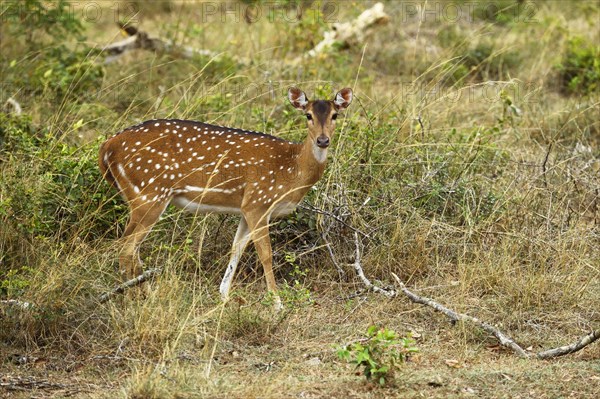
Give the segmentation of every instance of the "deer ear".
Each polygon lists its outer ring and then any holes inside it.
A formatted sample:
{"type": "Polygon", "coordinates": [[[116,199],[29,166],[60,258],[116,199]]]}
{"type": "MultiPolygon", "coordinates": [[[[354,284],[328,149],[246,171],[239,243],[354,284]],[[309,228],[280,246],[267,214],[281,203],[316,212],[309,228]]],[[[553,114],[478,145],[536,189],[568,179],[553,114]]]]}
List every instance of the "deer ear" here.
{"type": "Polygon", "coordinates": [[[353,96],[353,91],[349,88],[344,88],[337,93],[334,99],[334,103],[337,109],[343,109],[347,108],[350,104],[352,100],[353,96]]]}
{"type": "Polygon", "coordinates": [[[288,90],[288,98],[290,102],[295,108],[300,110],[304,110],[308,102],[306,95],[303,91],[295,87],[290,87],[288,90]]]}

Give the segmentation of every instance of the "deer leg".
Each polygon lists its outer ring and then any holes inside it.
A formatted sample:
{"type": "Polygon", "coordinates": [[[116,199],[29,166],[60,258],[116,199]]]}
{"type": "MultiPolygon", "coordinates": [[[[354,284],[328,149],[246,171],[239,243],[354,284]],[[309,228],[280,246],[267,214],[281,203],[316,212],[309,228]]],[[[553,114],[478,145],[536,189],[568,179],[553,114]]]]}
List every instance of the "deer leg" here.
{"type": "Polygon", "coordinates": [[[127,280],[140,274],[142,263],[139,257],[139,245],[145,238],[166,208],[167,202],[154,202],[152,203],[146,203],[140,206],[132,207],[130,218],[125,230],[123,237],[124,244],[119,259],[120,268],[122,273],[127,280]]]}
{"type": "Polygon", "coordinates": [[[228,299],[229,292],[236,269],[242,254],[250,238],[250,231],[248,225],[244,216],[242,216],[233,243],[231,257],[222,281],[220,285],[220,292],[223,302],[228,299]]]}
{"type": "Polygon", "coordinates": [[[266,281],[267,289],[273,296],[274,300],[274,306],[276,311],[281,310],[282,306],[280,297],[278,296],[277,289],[272,267],[272,251],[269,233],[268,217],[266,215],[262,215],[258,220],[253,220],[247,219],[251,233],[251,237],[253,241],[263,268],[266,281]]]}

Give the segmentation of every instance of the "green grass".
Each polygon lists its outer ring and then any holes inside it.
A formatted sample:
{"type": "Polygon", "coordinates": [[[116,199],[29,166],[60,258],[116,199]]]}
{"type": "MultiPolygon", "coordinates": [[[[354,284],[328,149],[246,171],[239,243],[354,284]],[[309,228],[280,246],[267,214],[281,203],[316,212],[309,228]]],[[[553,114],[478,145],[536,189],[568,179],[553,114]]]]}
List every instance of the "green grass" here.
{"type": "MultiPolygon", "coordinates": [[[[535,351],[570,343],[599,325],[600,124],[596,66],[598,5],[593,2],[534,2],[515,14],[512,1],[497,2],[497,12],[450,20],[420,19],[406,8],[408,3],[385,2],[391,22],[374,30],[366,46],[355,46],[291,66],[288,62],[314,46],[328,28],[318,2],[306,9],[300,21],[282,16],[285,8],[273,7],[253,24],[206,14],[201,2],[134,3],[141,10],[134,21],[147,33],[224,54],[220,58],[187,58],[136,51],[106,65],[96,50],[121,38],[115,23],[115,8],[101,2],[102,16],[93,19],[77,4],[71,11],[81,22],[46,31],[46,20],[27,27],[3,4],[0,53],[0,299],[16,299],[36,304],[34,309],[0,308],[0,378],[33,377],[64,385],[35,392],[5,391],[20,398],[38,394],[99,398],[108,397],[160,398],[337,397],[593,397],[600,388],[597,343],[574,355],[548,362],[524,361],[497,346],[493,338],[469,325],[452,325],[442,317],[401,297],[390,300],[373,294],[352,295],[363,287],[353,273],[355,228],[361,232],[363,266],[369,278],[391,285],[393,271],[417,292],[502,328],[523,346],[535,351]],[[161,266],[164,272],[141,289],[100,305],[98,297],[118,283],[117,260],[119,241],[127,217],[125,204],[100,176],[96,161],[99,143],[124,127],[155,117],[188,118],[265,132],[296,141],[305,138],[304,117],[288,107],[284,92],[292,84],[303,88],[309,96],[332,96],[336,89],[351,86],[357,97],[339,122],[325,175],[305,201],[344,222],[304,208],[272,225],[275,273],[286,307],[280,315],[271,313],[259,260],[251,247],[243,256],[228,305],[221,305],[218,289],[238,221],[231,215],[191,216],[170,208],[140,249],[147,267],[161,266]],[[370,384],[336,356],[335,347],[358,341],[371,324],[414,336],[420,352],[397,370],[393,382],[386,387],[370,384]],[[340,278],[321,236],[325,235],[347,276],[340,278]],[[9,95],[22,104],[23,116],[10,115],[9,95]]],[[[340,23],[357,17],[364,3],[339,3],[334,16],[340,23]]],[[[125,6],[118,19],[131,16],[125,6]]]]}

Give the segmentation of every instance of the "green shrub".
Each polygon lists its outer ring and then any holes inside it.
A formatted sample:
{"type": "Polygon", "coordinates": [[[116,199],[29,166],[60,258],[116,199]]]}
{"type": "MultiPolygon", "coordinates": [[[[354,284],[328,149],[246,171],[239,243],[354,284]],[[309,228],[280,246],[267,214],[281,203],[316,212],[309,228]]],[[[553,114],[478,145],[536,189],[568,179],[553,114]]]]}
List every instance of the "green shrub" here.
{"type": "Polygon", "coordinates": [[[104,75],[103,67],[93,59],[90,55],[89,49],[85,48],[78,50],[71,50],[62,45],[49,50],[43,61],[36,65],[33,77],[30,83],[31,87],[36,88],[41,88],[44,92],[51,91],[58,97],[61,98],[68,94],[77,94],[74,99],[81,101],[86,97],[81,94],[94,93],[99,89],[98,85],[104,75]]]}
{"type": "Polygon", "coordinates": [[[568,94],[588,95],[600,92],[600,47],[580,37],[576,37],[568,41],[566,52],[563,57],[563,61],[556,67],[560,73],[562,91],[568,94]]]}
{"type": "Polygon", "coordinates": [[[395,331],[384,328],[379,328],[373,325],[367,329],[366,339],[341,347],[337,348],[337,354],[340,359],[349,361],[356,364],[357,368],[362,368],[366,379],[377,381],[381,386],[394,377],[394,371],[398,368],[399,364],[404,362],[410,354],[415,353],[419,351],[411,337],[399,337],[395,331]]]}
{"type": "Polygon", "coordinates": [[[13,37],[24,37],[28,45],[36,47],[42,47],[45,41],[39,34],[39,32],[45,32],[52,42],[60,42],[70,36],[75,36],[80,40],[84,40],[81,35],[83,31],[83,27],[80,21],[75,16],[72,9],[72,5],[67,0],[60,0],[51,2],[35,0],[23,0],[19,1],[4,1],[0,7],[3,23],[6,22],[7,28],[13,37]]]}
{"type": "Polygon", "coordinates": [[[18,92],[21,98],[43,94],[51,101],[62,101],[68,95],[74,95],[73,99],[82,103],[88,94],[97,93],[104,74],[102,63],[96,61],[94,56],[97,52],[84,43],[83,26],[73,9],[73,5],[66,1],[46,2],[33,0],[9,1],[0,9],[4,24],[1,28],[1,35],[10,35],[13,48],[8,62],[3,67],[3,85],[7,93],[18,92]]]}
{"type": "Polygon", "coordinates": [[[492,43],[486,42],[481,42],[474,47],[467,50],[459,64],[460,66],[456,71],[453,76],[456,80],[462,79],[461,73],[466,73],[467,78],[472,78],[479,81],[492,80],[504,80],[509,74],[507,73],[519,63],[519,55],[515,52],[498,52],[492,43]]]}
{"type": "Polygon", "coordinates": [[[33,269],[24,265],[23,267],[12,269],[4,271],[0,269],[0,297],[14,298],[22,295],[25,290],[29,287],[31,283],[30,279],[33,269]]]}
{"type": "Polygon", "coordinates": [[[53,133],[46,128],[35,128],[29,118],[0,114],[0,171],[3,177],[0,183],[0,220],[28,237],[47,237],[56,236],[64,239],[77,237],[87,239],[106,235],[116,221],[120,203],[111,190],[103,183],[97,163],[97,155],[100,139],[94,143],[80,146],[67,144],[55,137],[53,133]],[[113,204],[108,210],[102,210],[105,203],[113,204]]]}

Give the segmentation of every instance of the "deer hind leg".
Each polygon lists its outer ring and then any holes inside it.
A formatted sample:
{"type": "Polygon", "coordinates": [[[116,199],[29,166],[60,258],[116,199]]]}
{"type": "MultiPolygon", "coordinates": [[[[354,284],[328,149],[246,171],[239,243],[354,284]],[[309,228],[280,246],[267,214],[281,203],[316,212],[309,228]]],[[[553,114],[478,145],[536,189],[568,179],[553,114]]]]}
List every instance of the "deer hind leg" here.
{"type": "Polygon", "coordinates": [[[272,251],[269,233],[269,220],[268,215],[262,215],[258,218],[247,218],[251,234],[252,239],[263,267],[268,292],[273,295],[275,311],[281,310],[282,306],[281,300],[277,292],[277,287],[274,276],[272,266],[272,251]]]}
{"type": "Polygon", "coordinates": [[[137,206],[132,203],[130,218],[125,230],[123,237],[123,247],[119,259],[120,268],[122,273],[127,280],[140,274],[142,269],[142,263],[139,257],[139,244],[143,241],[166,208],[168,202],[148,202],[137,206]]]}
{"type": "Polygon", "coordinates": [[[222,281],[220,285],[220,292],[223,302],[228,299],[229,292],[236,269],[242,254],[250,239],[250,230],[244,216],[242,216],[233,243],[231,257],[222,281]]]}

